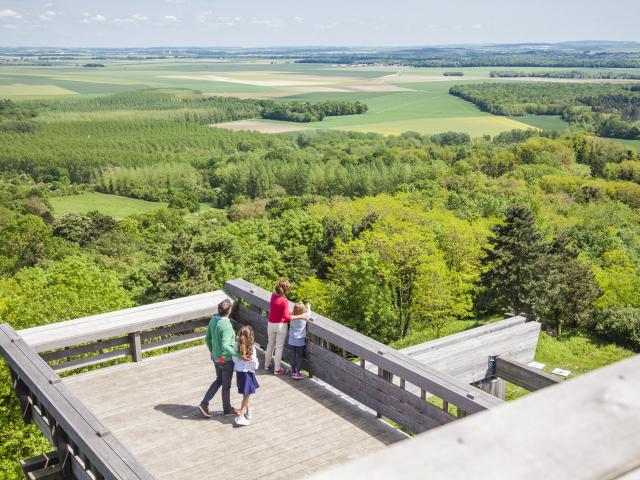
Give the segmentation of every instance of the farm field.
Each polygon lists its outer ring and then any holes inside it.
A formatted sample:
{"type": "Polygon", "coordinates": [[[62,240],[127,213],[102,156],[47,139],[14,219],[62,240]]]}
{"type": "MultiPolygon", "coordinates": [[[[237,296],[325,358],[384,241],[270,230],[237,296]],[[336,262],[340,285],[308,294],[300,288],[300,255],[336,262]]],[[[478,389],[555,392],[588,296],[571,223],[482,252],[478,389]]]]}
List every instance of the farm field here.
{"type": "Polygon", "coordinates": [[[545,130],[566,130],[570,125],[558,115],[527,115],[525,116],[508,117],[514,120],[529,125],[533,127],[545,130]]]}
{"type": "MultiPolygon", "coordinates": [[[[16,99],[56,96],[100,95],[147,88],[186,88],[198,90],[208,95],[233,96],[244,98],[275,98],[310,101],[335,100],[364,101],[369,107],[369,111],[363,115],[327,118],[323,121],[304,125],[260,120],[251,125],[230,123],[222,126],[233,130],[250,129],[274,133],[310,128],[351,130],[387,134],[398,134],[408,130],[428,134],[446,131],[464,131],[473,136],[492,135],[511,129],[544,128],[539,119],[523,119],[500,117],[479,111],[474,105],[448,94],[448,90],[452,85],[465,81],[494,81],[488,77],[492,68],[463,68],[464,78],[443,77],[446,68],[342,67],[321,64],[269,63],[265,62],[235,63],[196,61],[157,61],[137,62],[115,61],[105,63],[105,68],[87,68],[73,65],[52,67],[23,67],[3,66],[0,70],[0,96],[16,99]]],[[[90,120],[103,115],[116,119],[135,112],[116,112],[93,114],[89,112],[78,115],[78,120],[90,120]]],[[[163,111],[151,116],[163,116],[163,111]]]]}
{"type": "MultiPolygon", "coordinates": [[[[397,134],[408,131],[430,134],[448,131],[464,131],[472,136],[493,135],[512,129],[565,129],[567,124],[558,117],[503,117],[480,111],[476,106],[447,93],[452,85],[472,81],[518,82],[523,79],[489,78],[490,71],[510,69],[485,67],[463,68],[431,68],[338,66],[326,64],[300,64],[289,62],[228,62],[192,60],[160,61],[107,61],[104,68],[88,68],[77,65],[46,67],[19,67],[3,65],[0,69],[0,98],[24,99],[72,96],[93,96],[149,88],[186,88],[201,91],[206,95],[261,99],[272,98],[308,101],[344,100],[365,102],[369,107],[367,114],[326,118],[321,122],[305,124],[257,120],[252,124],[230,122],[219,127],[235,130],[247,129],[273,133],[296,131],[303,128],[349,130],[387,134],[397,134]],[[444,77],[443,73],[452,69],[464,73],[464,77],[444,77]]],[[[133,115],[148,118],[162,118],[164,111],[139,113],[133,112],[89,112],[76,115],[77,120],[90,120],[107,117],[114,120],[133,115]]],[[[538,67],[521,69],[525,71],[550,71],[567,69],[538,67]]],[[[640,73],[640,69],[616,69],[620,72],[640,73]]],[[[601,69],[578,69],[598,73],[601,69]]],[[[57,119],[55,113],[52,118],[43,117],[44,121],[57,119]]],[[[536,79],[547,81],[555,79],[536,79]]]]}
{"type": "Polygon", "coordinates": [[[133,214],[145,213],[160,208],[168,206],[163,202],[154,202],[95,192],[91,192],[78,195],[73,195],[49,198],[50,203],[56,216],[61,216],[70,213],[85,214],[91,211],[97,211],[115,218],[120,219],[133,214]]]}

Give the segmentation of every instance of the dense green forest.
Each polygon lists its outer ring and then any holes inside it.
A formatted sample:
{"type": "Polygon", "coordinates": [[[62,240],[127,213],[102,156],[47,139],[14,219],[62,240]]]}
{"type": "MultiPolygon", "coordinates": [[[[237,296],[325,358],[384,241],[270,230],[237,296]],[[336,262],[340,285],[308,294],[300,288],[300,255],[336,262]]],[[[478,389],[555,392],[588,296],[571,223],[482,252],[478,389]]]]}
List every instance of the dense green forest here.
{"type": "MultiPolygon", "coordinates": [[[[220,288],[227,279],[240,276],[270,290],[278,276],[288,276],[294,285],[293,298],[312,301],[314,309],[383,342],[398,342],[427,328],[444,333],[453,324],[511,311],[525,313],[545,323],[558,336],[579,333],[640,351],[640,159],[636,150],[577,131],[565,134],[516,131],[474,139],[456,132],[429,136],[409,132],[396,137],[335,131],[269,135],[210,128],[208,118],[241,118],[257,113],[250,104],[233,99],[209,100],[187,92],[152,91],[85,99],[32,101],[3,105],[4,122],[32,121],[34,128],[0,130],[0,316],[17,329],[220,288]],[[51,197],[85,190],[170,202],[169,207],[116,220],[101,213],[56,215],[50,204],[51,197]],[[219,208],[198,211],[199,202],[219,208]]],[[[48,449],[32,427],[23,427],[11,393],[7,370],[0,370],[0,404],[5,420],[0,427],[0,477],[18,478],[17,459],[48,449]]]]}
{"type": "Polygon", "coordinates": [[[640,67],[640,55],[637,43],[613,42],[611,46],[596,42],[568,42],[563,44],[527,44],[487,45],[480,48],[470,46],[426,47],[387,49],[368,52],[330,51],[308,52],[298,52],[298,63],[317,63],[402,65],[416,67],[443,67],[447,68],[466,67],[537,67],[560,68],[633,68],[640,67]]]}
{"type": "Polygon", "coordinates": [[[514,116],[531,114],[542,115],[562,115],[565,120],[580,128],[604,137],[631,139],[640,139],[640,85],[555,83],[528,83],[486,83],[455,85],[450,89],[450,93],[472,102],[485,111],[500,115],[514,116]]]}
{"type": "Polygon", "coordinates": [[[610,71],[604,72],[592,72],[584,70],[568,70],[560,71],[556,70],[546,71],[529,71],[507,70],[496,70],[489,73],[491,78],[549,78],[572,79],[617,79],[640,80],[640,75],[635,73],[610,71]]]}

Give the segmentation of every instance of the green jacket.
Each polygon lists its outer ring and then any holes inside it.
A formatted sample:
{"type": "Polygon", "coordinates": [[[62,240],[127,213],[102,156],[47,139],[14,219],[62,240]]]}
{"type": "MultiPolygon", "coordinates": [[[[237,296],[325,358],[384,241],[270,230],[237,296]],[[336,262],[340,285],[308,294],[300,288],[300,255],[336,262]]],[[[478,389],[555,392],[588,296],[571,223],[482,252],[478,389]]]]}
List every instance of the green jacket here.
{"type": "Polygon", "coordinates": [[[232,325],[229,319],[225,317],[217,317],[211,337],[211,352],[214,362],[218,363],[219,358],[222,357],[225,362],[232,361],[232,356],[239,356],[235,347],[235,333],[232,325]]]}
{"type": "Polygon", "coordinates": [[[215,315],[210,319],[206,333],[205,340],[208,349],[211,353],[213,359],[213,338],[216,326],[221,317],[217,315],[215,315]]]}

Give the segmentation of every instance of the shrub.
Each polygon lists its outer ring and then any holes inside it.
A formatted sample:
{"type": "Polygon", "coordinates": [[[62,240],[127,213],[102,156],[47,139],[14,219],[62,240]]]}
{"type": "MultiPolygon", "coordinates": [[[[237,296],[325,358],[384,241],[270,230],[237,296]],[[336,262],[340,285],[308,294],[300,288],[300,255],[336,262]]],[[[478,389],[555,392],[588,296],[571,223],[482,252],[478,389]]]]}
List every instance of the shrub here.
{"type": "Polygon", "coordinates": [[[640,308],[624,307],[613,307],[600,310],[596,315],[595,328],[596,332],[606,338],[622,345],[629,346],[637,351],[640,350],[640,308]]]}

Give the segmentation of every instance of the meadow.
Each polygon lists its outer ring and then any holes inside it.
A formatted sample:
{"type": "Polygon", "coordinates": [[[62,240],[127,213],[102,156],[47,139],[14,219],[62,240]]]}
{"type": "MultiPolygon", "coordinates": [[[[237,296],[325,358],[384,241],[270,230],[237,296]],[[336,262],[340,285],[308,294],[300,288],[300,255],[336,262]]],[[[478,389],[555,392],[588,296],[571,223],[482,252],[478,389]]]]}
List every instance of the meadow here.
{"type": "Polygon", "coordinates": [[[69,213],[84,214],[93,211],[98,211],[103,214],[111,216],[116,219],[121,219],[130,215],[146,213],[161,208],[166,208],[167,202],[154,202],[114,195],[106,194],[95,192],[88,192],[77,195],[70,195],[58,197],[50,197],[49,201],[52,207],[54,216],[62,216],[69,213]]]}

